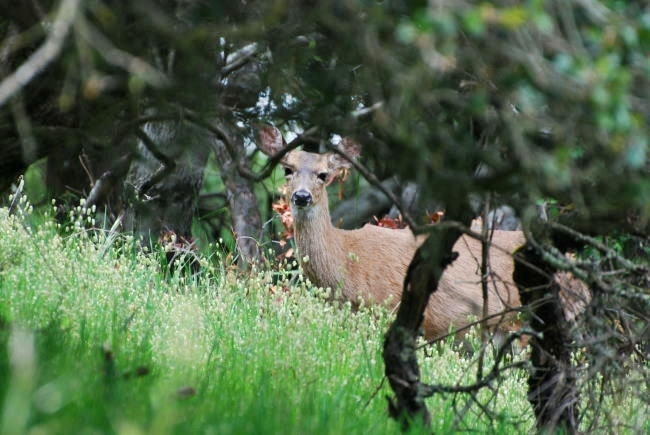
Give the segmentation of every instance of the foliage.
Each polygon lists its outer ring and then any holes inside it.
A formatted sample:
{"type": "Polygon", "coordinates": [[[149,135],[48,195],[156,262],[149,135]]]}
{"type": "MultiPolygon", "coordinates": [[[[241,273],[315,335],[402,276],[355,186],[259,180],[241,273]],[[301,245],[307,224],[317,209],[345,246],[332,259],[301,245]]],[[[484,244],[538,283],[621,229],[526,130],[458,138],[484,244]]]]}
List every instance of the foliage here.
{"type": "MultiPolygon", "coordinates": [[[[63,0],[58,10],[54,2],[18,2],[0,20],[3,42],[0,61],[8,76],[0,82],[0,189],[9,185],[29,164],[47,156],[47,189],[60,197],[71,194],[91,197],[92,189],[108,185],[99,214],[113,218],[133,208],[125,192],[134,192],[123,161],[133,169],[154,153],[142,185],[154,187],[195,166],[171,169],[176,161],[207,160],[206,146],[223,145],[231,167],[220,161],[219,181],[207,180],[207,189],[228,190],[228,174],[259,180],[274,172],[262,163],[251,144],[257,121],[271,121],[288,131],[311,132],[298,140],[313,150],[329,148],[334,134],[355,136],[364,146],[363,175],[374,184],[394,176],[419,186],[421,198],[444,204],[446,224],[419,231],[467,230],[470,222],[483,209],[506,203],[514,208],[528,237],[527,251],[546,272],[569,271],[586,283],[594,295],[585,320],[570,338],[572,358],[585,351],[585,365],[567,365],[585,375],[577,381],[581,390],[608,394],[589,394],[593,401],[614,400],[609,388],[598,389],[598,383],[622,379],[629,372],[647,378],[647,365],[626,357],[639,352],[647,360],[650,273],[647,268],[650,225],[650,165],[648,157],[650,114],[650,6],[644,1],[593,0],[463,1],[352,0],[298,1],[144,1],[140,2],[63,0]],[[183,129],[191,136],[160,152],[164,141],[144,140],[142,129],[152,126],[183,129]],[[45,40],[52,42],[40,68],[14,81],[36,55],[45,40]],[[567,259],[564,251],[588,246],[587,258],[567,259]]],[[[144,209],[153,198],[170,207],[198,191],[171,188],[169,197],[139,192],[138,200],[144,209]]],[[[257,188],[260,203],[268,210],[278,179],[257,188]]],[[[431,254],[418,281],[427,282],[442,261],[431,254]]],[[[424,248],[443,259],[444,234],[424,248]]],[[[217,219],[216,239],[231,227],[222,219],[217,219]]],[[[180,209],[190,215],[195,203],[191,197],[180,209]]],[[[189,185],[198,186],[203,172],[196,171],[189,185]]],[[[548,295],[537,291],[530,307],[548,295]]],[[[406,224],[419,221],[404,213],[406,224]]]]}
{"type": "MultiPolygon", "coordinates": [[[[76,216],[65,237],[50,216],[40,225],[31,225],[32,215],[7,216],[7,209],[0,209],[0,368],[1,432],[20,433],[34,430],[52,433],[87,431],[143,432],[296,433],[368,433],[395,433],[399,427],[384,416],[386,386],[375,392],[382,378],[381,333],[387,322],[387,313],[377,307],[352,313],[349,306],[332,306],[319,297],[319,292],[283,270],[256,272],[247,279],[239,279],[223,263],[225,252],[215,245],[213,258],[202,258],[204,268],[194,276],[179,271],[168,276],[158,254],[139,251],[129,236],[109,234],[82,223],[88,216],[76,216]]],[[[523,376],[515,376],[501,389],[497,409],[503,420],[491,423],[482,415],[467,417],[462,426],[512,432],[531,428],[523,376]]],[[[448,343],[425,356],[425,369],[449,381],[463,380],[470,359],[448,343]]],[[[451,399],[439,397],[430,402],[440,410],[434,429],[445,432],[456,424],[451,399]]]]}
{"type": "MultiPolygon", "coordinates": [[[[646,378],[650,274],[644,257],[631,262],[589,236],[624,234],[645,252],[650,231],[650,164],[647,155],[650,119],[648,49],[648,5],[638,2],[549,1],[480,3],[451,1],[421,2],[331,2],[314,7],[292,2],[274,31],[327,35],[315,43],[317,54],[303,50],[286,50],[282,59],[270,66],[270,74],[277,74],[276,104],[281,105],[283,92],[307,97],[294,102],[296,118],[334,133],[358,135],[365,146],[368,164],[377,173],[396,174],[419,185],[425,198],[436,198],[445,205],[446,228],[466,228],[484,204],[512,204],[521,220],[528,241],[525,261],[542,269],[547,277],[558,270],[569,271],[586,283],[593,295],[583,323],[576,330],[558,324],[554,310],[543,303],[554,295],[546,281],[532,280],[530,292],[522,291],[522,299],[532,308],[531,322],[543,335],[534,339],[533,362],[553,367],[535,367],[540,395],[538,425],[564,424],[571,431],[577,430],[578,411],[572,409],[553,421],[572,407],[578,390],[588,393],[592,406],[601,409],[594,385],[620,379],[628,370],[641,378],[646,378]],[[606,255],[582,261],[567,261],[565,251],[592,245],[606,255]],[[586,348],[585,365],[575,364],[570,355],[586,348]],[[541,220],[538,205],[548,199],[552,204],[541,220]],[[554,416],[546,420],[544,408],[554,416]]],[[[420,257],[421,268],[412,263],[404,288],[423,282],[422,291],[404,292],[397,324],[389,331],[388,342],[403,340],[393,353],[408,365],[416,359],[403,357],[412,345],[399,330],[401,326],[415,336],[418,326],[399,324],[400,319],[418,319],[454,241],[442,231],[420,230],[444,234],[430,237],[420,257]]],[[[394,376],[396,389],[409,386],[394,414],[418,415],[418,402],[427,386],[419,384],[417,363],[394,376]]],[[[602,387],[603,397],[613,389],[602,387]]],[[[626,390],[634,393],[634,381],[626,390]]]]}
{"type": "MultiPolygon", "coordinates": [[[[290,51],[291,65],[310,66],[288,70],[280,60],[271,66],[271,73],[281,75],[287,85],[273,94],[280,100],[284,92],[310,96],[297,102],[299,118],[339,132],[348,128],[362,136],[365,149],[380,161],[390,162],[390,169],[428,189],[426,195],[449,201],[462,192],[480,193],[494,190],[507,198],[516,192],[522,204],[549,198],[574,205],[577,213],[601,224],[604,215],[611,220],[617,210],[638,210],[641,229],[648,220],[648,124],[650,113],[647,106],[650,71],[648,60],[650,12],[639,3],[612,3],[613,10],[597,2],[534,1],[512,6],[507,2],[484,3],[439,1],[427,6],[404,2],[363,3],[351,2],[344,7],[311,11],[319,29],[330,37],[321,43],[318,57],[303,50],[290,51]],[[354,122],[348,114],[354,109],[382,104],[370,113],[368,122],[354,122]],[[487,175],[473,179],[474,169],[479,162],[487,168],[487,175]]],[[[301,30],[306,32],[315,26],[308,21],[301,30]]]]}

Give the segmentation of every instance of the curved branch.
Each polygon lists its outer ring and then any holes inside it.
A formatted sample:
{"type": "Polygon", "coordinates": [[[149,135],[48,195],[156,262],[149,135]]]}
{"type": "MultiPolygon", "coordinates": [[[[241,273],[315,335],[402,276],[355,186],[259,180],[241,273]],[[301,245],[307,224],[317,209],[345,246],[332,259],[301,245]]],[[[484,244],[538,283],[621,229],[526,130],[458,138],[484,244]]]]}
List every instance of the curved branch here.
{"type": "Polygon", "coordinates": [[[194,124],[207,130],[213,134],[222,141],[233,159],[237,162],[237,167],[240,174],[251,181],[258,182],[268,177],[276,166],[288,152],[302,145],[307,141],[309,136],[313,135],[319,129],[316,127],[312,127],[306,130],[294,139],[281,150],[269,158],[267,162],[260,172],[255,172],[241,162],[240,156],[229,135],[219,126],[204,120],[195,114],[189,111],[183,111],[183,117],[194,124]]]}
{"type": "Polygon", "coordinates": [[[522,331],[517,333],[511,333],[500,347],[495,357],[495,361],[489,373],[473,384],[463,386],[427,385],[423,385],[423,393],[425,397],[429,397],[437,393],[467,393],[476,392],[485,387],[489,386],[489,384],[500,376],[504,372],[511,369],[520,369],[528,366],[528,361],[521,361],[505,366],[501,368],[500,366],[514,341],[525,335],[536,335],[531,332],[522,331]]]}
{"type": "Polygon", "coordinates": [[[162,165],[153,175],[140,186],[139,190],[139,194],[142,195],[146,193],[156,184],[172,172],[176,166],[175,162],[159,150],[157,146],[149,136],[141,129],[137,129],[135,133],[136,135],[147,149],[162,165]]]}
{"type": "Polygon", "coordinates": [[[382,192],[399,210],[404,220],[415,234],[420,227],[415,222],[413,218],[397,196],[390,190],[386,188],[378,178],[367,168],[362,164],[334,145],[328,143],[326,146],[327,149],[341,156],[348,161],[361,173],[364,178],[382,192]]]}
{"type": "Polygon", "coordinates": [[[548,222],[547,225],[553,229],[560,231],[579,241],[589,244],[605,254],[609,257],[615,259],[621,266],[634,272],[643,273],[650,273],[649,269],[640,264],[636,264],[620,255],[615,251],[596,239],[587,235],[581,233],[563,224],[552,222],[548,222]]]}
{"type": "Polygon", "coordinates": [[[103,173],[95,183],[92,188],[84,204],[84,208],[87,209],[102,202],[111,192],[114,188],[116,184],[127,172],[132,158],[132,153],[129,152],[115,161],[110,169],[103,173]]]}
{"type": "Polygon", "coordinates": [[[63,0],[59,9],[51,30],[44,44],[33,53],[26,62],[21,65],[16,71],[5,79],[0,84],[0,106],[4,105],[8,100],[18,92],[47,67],[60,53],[67,36],[80,8],[80,0],[63,0]]]}
{"type": "Polygon", "coordinates": [[[87,42],[95,48],[98,54],[104,58],[107,62],[123,69],[131,74],[142,78],[143,80],[156,87],[161,87],[169,85],[170,81],[167,76],[142,59],[118,48],[113,45],[109,39],[85,20],[82,19],[78,24],[78,28],[81,34],[87,42]]]}

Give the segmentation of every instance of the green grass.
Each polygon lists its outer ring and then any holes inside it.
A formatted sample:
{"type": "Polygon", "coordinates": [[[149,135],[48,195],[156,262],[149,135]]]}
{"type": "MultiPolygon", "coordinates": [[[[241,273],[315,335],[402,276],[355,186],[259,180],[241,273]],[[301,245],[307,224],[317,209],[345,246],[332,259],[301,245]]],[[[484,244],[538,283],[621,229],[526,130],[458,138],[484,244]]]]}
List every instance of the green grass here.
{"type": "MultiPolygon", "coordinates": [[[[127,236],[114,237],[103,231],[87,231],[83,224],[61,229],[49,218],[9,217],[6,209],[0,209],[0,434],[99,433],[373,433],[399,433],[399,426],[387,417],[385,396],[390,393],[386,384],[377,392],[384,371],[381,356],[382,337],[390,316],[378,308],[352,312],[349,306],[336,306],[323,300],[319,291],[281,271],[265,270],[243,278],[224,260],[228,254],[220,246],[212,247],[213,257],[203,259],[200,274],[170,273],[161,265],[161,253],[148,254],[134,249],[135,242],[127,236]]],[[[493,409],[499,417],[491,423],[473,408],[455,428],[507,433],[532,430],[533,422],[526,396],[525,373],[514,373],[503,383],[493,409]]],[[[445,383],[472,382],[474,376],[469,359],[448,343],[420,357],[425,380],[445,383]]],[[[436,434],[450,431],[455,425],[455,408],[462,409],[465,399],[438,395],[428,401],[436,434]]],[[[486,390],[478,397],[484,401],[491,393],[486,390]]]]}

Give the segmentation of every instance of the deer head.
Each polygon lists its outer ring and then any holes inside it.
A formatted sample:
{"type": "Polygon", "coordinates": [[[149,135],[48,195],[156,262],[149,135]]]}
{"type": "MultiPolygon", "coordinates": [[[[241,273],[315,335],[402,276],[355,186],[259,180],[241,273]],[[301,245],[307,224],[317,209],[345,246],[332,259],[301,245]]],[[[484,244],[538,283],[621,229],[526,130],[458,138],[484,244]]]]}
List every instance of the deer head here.
{"type": "MultiPolygon", "coordinates": [[[[328,213],[328,200],[325,188],[337,178],[343,170],[351,167],[351,162],[334,152],[319,154],[296,150],[292,150],[285,155],[281,161],[284,168],[288,186],[288,195],[295,218],[310,218],[316,213],[328,213]]],[[[263,126],[259,131],[259,148],[266,154],[271,156],[282,150],[287,145],[278,129],[272,126],[263,126]]],[[[348,138],[344,138],[339,145],[339,149],[351,158],[357,158],[360,153],[360,145],[348,138]]]]}

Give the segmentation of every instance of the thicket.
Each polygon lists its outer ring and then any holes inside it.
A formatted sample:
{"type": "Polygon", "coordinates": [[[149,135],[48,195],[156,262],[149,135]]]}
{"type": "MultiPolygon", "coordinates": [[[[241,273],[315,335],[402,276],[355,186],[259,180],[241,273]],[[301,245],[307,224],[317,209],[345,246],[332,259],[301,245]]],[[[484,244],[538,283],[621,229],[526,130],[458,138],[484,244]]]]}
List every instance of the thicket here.
{"type": "MultiPolygon", "coordinates": [[[[324,299],[322,289],[313,288],[287,269],[263,270],[245,279],[235,273],[228,249],[218,244],[211,248],[211,257],[201,257],[201,271],[193,275],[189,266],[170,273],[164,250],[142,251],[132,237],[91,227],[88,213],[76,212],[70,224],[61,225],[51,218],[30,214],[24,201],[25,213],[10,217],[6,208],[0,209],[0,432],[5,433],[67,433],[71,432],[164,433],[210,432],[227,433],[397,433],[400,427],[385,417],[385,397],[389,387],[384,383],[381,353],[382,332],[387,326],[390,314],[375,306],[354,313],[348,305],[333,306],[324,299]]],[[[479,414],[458,420],[454,408],[462,404],[441,396],[430,403],[439,410],[432,429],[443,432],[463,428],[517,432],[530,430],[533,424],[525,394],[525,376],[521,373],[505,382],[496,399],[497,422],[479,414]]],[[[471,358],[449,342],[421,353],[424,370],[445,381],[471,380],[471,358]]],[[[635,407],[625,407],[626,420],[641,418],[635,407]]],[[[493,393],[484,392],[476,400],[487,401],[493,393]]]]}
{"type": "MultiPolygon", "coordinates": [[[[0,191],[16,190],[18,176],[38,164],[43,170],[44,203],[57,199],[59,222],[83,199],[100,228],[116,228],[149,246],[175,241],[167,260],[193,249],[199,233],[214,241],[232,233],[233,255],[242,270],[262,261],[274,235],[269,204],[277,198],[277,179],[269,181],[280,158],[263,159],[254,147],[258,123],[272,123],[296,137],[289,144],[314,152],[333,150],[336,136],[351,136],[364,145],[364,157],[354,165],[364,180],[358,201],[344,202],[335,217],[351,228],[391,210],[415,231],[430,235],[416,255],[405,284],[409,289],[385,338],[385,372],[396,395],[389,409],[405,426],[414,421],[433,422],[425,397],[456,393],[470,400],[494,381],[478,376],[473,384],[422,383],[416,351],[421,310],[449,261],[454,241],[463,233],[485,240],[485,234],[471,233],[470,220],[507,210],[526,234],[516,273],[531,328],[530,398],[538,427],[577,431],[593,415],[586,429],[627,427],[605,405],[619,397],[633,397],[648,405],[648,395],[637,387],[648,375],[650,184],[648,150],[650,115],[650,7],[645,1],[549,0],[475,2],[438,0],[214,1],[35,0],[27,2],[3,2],[0,20],[0,191]],[[557,272],[569,272],[585,283],[593,295],[574,328],[562,318],[558,284],[550,278],[557,272]],[[444,208],[444,222],[432,227],[423,225],[425,216],[444,208]]],[[[476,411],[499,418],[483,406],[460,407],[459,419],[476,411]]]]}

